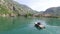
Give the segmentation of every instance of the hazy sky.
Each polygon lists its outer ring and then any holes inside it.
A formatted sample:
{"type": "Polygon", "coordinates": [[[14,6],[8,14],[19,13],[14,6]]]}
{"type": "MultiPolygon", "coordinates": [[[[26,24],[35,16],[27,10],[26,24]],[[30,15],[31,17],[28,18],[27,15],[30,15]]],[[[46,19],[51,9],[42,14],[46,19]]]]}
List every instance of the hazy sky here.
{"type": "Polygon", "coordinates": [[[24,4],[35,10],[40,11],[45,11],[47,8],[60,6],[60,0],[14,0],[22,4],[24,4]]]}

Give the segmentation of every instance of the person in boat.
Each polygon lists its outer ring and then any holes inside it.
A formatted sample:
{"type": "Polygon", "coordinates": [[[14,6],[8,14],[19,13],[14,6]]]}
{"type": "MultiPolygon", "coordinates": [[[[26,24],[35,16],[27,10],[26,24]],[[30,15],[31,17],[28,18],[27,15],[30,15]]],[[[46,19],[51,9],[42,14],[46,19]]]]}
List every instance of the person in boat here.
{"type": "Polygon", "coordinates": [[[41,25],[41,23],[39,22],[36,24],[41,25]]]}

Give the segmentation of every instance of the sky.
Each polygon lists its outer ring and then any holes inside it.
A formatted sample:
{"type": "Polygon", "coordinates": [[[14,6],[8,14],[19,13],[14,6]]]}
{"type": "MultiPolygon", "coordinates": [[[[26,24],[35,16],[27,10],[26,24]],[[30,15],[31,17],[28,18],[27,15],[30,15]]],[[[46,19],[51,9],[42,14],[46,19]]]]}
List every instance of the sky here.
{"type": "Polygon", "coordinates": [[[49,8],[52,7],[56,7],[60,6],[60,0],[14,0],[17,1],[19,3],[24,4],[28,6],[34,10],[39,11],[44,11],[49,8]]]}

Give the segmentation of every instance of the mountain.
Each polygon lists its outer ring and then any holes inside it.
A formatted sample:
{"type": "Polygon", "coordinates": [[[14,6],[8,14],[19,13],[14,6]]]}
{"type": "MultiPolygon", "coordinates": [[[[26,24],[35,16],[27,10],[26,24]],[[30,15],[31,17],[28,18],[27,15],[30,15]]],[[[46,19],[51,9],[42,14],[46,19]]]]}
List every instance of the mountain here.
{"type": "Polygon", "coordinates": [[[3,14],[8,15],[6,14],[11,15],[23,15],[30,14],[34,14],[38,12],[34,10],[33,10],[27,6],[19,3],[15,1],[11,0],[0,0],[0,14],[2,15],[3,14]]]}
{"type": "Polygon", "coordinates": [[[53,7],[49,8],[44,11],[40,11],[40,12],[35,14],[34,16],[43,17],[60,17],[60,7],[53,7]]]}
{"type": "Polygon", "coordinates": [[[43,15],[48,16],[59,17],[60,17],[60,7],[50,7],[52,8],[48,8],[44,13],[43,11],[43,15]]]}

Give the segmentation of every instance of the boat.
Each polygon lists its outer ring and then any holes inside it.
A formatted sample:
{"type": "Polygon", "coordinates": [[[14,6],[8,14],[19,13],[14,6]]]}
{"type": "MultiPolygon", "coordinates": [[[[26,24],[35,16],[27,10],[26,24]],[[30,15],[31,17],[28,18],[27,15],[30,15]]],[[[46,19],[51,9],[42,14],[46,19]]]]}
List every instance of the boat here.
{"type": "Polygon", "coordinates": [[[46,28],[45,27],[44,25],[39,22],[37,22],[36,24],[35,22],[35,27],[42,29],[46,28]]]}

